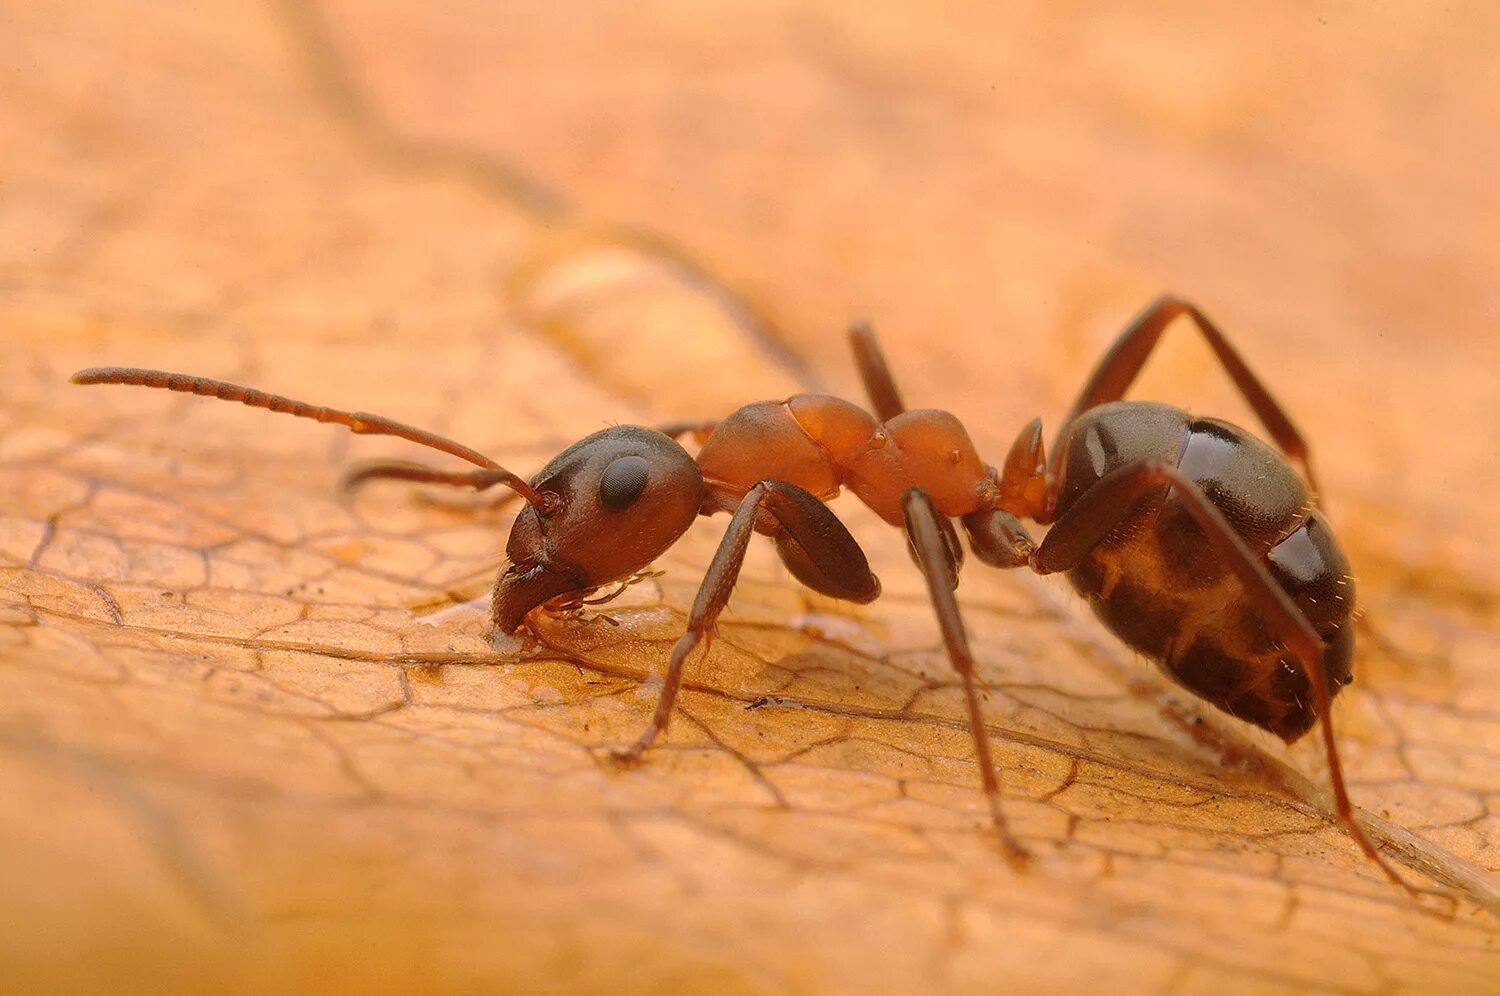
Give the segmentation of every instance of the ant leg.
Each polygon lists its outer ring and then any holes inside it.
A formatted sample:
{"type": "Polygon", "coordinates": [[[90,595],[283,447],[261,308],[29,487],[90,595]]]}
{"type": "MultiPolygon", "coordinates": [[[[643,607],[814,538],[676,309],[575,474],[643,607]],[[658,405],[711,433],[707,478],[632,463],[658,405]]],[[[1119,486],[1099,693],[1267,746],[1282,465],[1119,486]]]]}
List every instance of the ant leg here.
{"type": "MultiPolygon", "coordinates": [[[[987,731],[983,723],[973,659],[955,596],[964,553],[951,520],[938,515],[926,493],[915,487],[902,496],[909,552],[925,578],[951,663],[962,680],[984,793],[1001,846],[1009,863],[1019,871],[1029,861],[1029,853],[1012,837],[1001,806],[999,781],[990,753],[987,731]]],[[[867,394],[879,419],[888,421],[907,410],[870,324],[856,321],[849,329],[850,344],[867,394]]],[[[980,529],[981,538],[975,541],[982,560],[997,564],[1007,559],[995,552],[996,542],[986,542],[994,524],[966,521],[966,526],[980,529]]]]}
{"type": "MultiPolygon", "coordinates": [[[[944,541],[942,551],[947,585],[950,591],[957,590],[965,555],[964,550],[951,519],[938,515],[936,520],[944,541]]],[[[913,562],[921,569],[922,565],[921,554],[909,530],[906,537],[908,553],[913,562]]]]}
{"type": "Polygon", "coordinates": [[[872,328],[866,321],[852,324],[848,333],[862,381],[869,396],[877,416],[883,423],[906,411],[900,394],[872,328]]]}
{"type": "MultiPolygon", "coordinates": [[[[800,487],[774,479],[756,483],[742,498],[708,568],[689,614],[687,630],[674,647],[651,723],[630,748],[612,754],[617,763],[632,764],[666,731],[682,682],[686,660],[700,644],[707,645],[736,582],[760,511],[769,512],[782,527],[777,547],[796,547],[795,560],[787,560],[800,580],[823,593],[861,603],[872,601],[881,589],[856,541],[823,502],[800,487]]],[[[790,555],[783,549],[783,560],[790,555]]]]}
{"type": "Polygon", "coordinates": [[[1122,398],[1158,343],[1166,327],[1180,315],[1190,316],[1237,388],[1282,450],[1300,465],[1313,493],[1318,491],[1306,441],[1283,408],[1215,324],[1192,303],[1172,295],[1160,295],[1131,320],[1101,358],[1063,422],[1052,452],[1052,473],[1055,478],[1061,469],[1062,447],[1069,427],[1085,410],[1122,398]]]}
{"type": "Polygon", "coordinates": [[[1319,720],[1338,817],[1362,851],[1393,882],[1412,894],[1423,893],[1447,896],[1447,892],[1415,886],[1404,879],[1375,846],[1354,817],[1331,724],[1331,695],[1323,662],[1325,644],[1296,605],[1221,512],[1192,479],[1175,466],[1155,461],[1144,461],[1122,467],[1103,478],[1060,517],[1030,559],[1039,575],[1071,570],[1133,510],[1139,501],[1155,490],[1168,484],[1217,548],[1270,629],[1288,649],[1307,678],[1319,720]]]}
{"type": "Polygon", "coordinates": [[[991,755],[976,683],[974,661],[958,606],[949,582],[950,560],[940,520],[927,495],[919,488],[910,488],[903,496],[902,502],[907,534],[923,574],[952,666],[962,680],[984,793],[1003,852],[1011,865],[1018,870],[1023,869],[1029,858],[1028,853],[1011,834],[1001,806],[999,781],[991,755]]]}

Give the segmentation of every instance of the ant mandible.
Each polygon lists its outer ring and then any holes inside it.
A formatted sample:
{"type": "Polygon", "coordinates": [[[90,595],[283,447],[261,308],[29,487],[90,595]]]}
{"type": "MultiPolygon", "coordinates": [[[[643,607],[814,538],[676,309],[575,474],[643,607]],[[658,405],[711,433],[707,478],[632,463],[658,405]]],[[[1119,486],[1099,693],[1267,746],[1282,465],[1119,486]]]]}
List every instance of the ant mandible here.
{"type": "Polygon", "coordinates": [[[951,664],[961,679],[985,796],[1005,856],[1020,868],[1028,854],[1008,829],[982,716],[974,660],[954,594],[964,554],[951,520],[961,519],[976,558],[992,566],[1065,574],[1107,626],[1179,683],[1221,710],[1293,742],[1319,721],[1339,819],[1364,853],[1396,884],[1418,893],[1379,852],[1353,815],[1329,718],[1332,696],[1352,680],[1354,586],[1347,561],[1318,506],[1307,444],[1286,413],[1217,327],[1190,302],[1163,295],[1134,318],[1102,357],[1065,418],[1047,459],[1038,418],[1022,429],[999,471],[981,460],[960,420],[943,410],[907,410],[872,333],[858,324],[849,335],[875,414],[828,394],[748,404],[717,423],[607,427],[565,449],[527,481],[467,446],[380,416],[316,406],[215,380],[136,368],[95,368],[74,374],[73,383],[138,385],[203,395],[417,442],[476,464],[478,469],[459,473],[394,460],[364,464],[345,484],[385,477],[482,489],[504,484],[527,502],[513,524],[491,602],[496,630],[515,633],[533,611],[576,605],[604,587],[629,581],[669,548],[700,514],[733,513],[670,658],[652,721],[635,743],[614,757],[633,763],[666,731],[690,654],[709,641],[736,581],[752,534],[768,535],[795,579],[825,596],[864,604],[881,593],[862,549],[826,504],[846,486],[885,521],[903,529],[928,588],[951,664]],[[1237,426],[1158,403],[1121,400],[1171,320],[1189,316],[1282,453],[1237,426]],[[696,461],[676,440],[691,434],[703,439],[696,461]],[[1052,526],[1038,545],[1020,519],[1052,526]]]}

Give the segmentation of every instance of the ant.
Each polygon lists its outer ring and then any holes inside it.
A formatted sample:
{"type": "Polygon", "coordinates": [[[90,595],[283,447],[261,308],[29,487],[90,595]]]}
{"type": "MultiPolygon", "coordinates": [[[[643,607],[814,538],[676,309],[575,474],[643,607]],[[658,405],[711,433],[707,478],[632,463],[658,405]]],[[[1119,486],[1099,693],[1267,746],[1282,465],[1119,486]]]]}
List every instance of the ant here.
{"type": "Polygon", "coordinates": [[[732,513],[669,661],[652,720],[632,746],[613,753],[619,763],[635,763],[668,727],[689,656],[710,641],[755,532],[768,536],[794,578],[820,594],[861,604],[877,599],[881,587],[859,545],[827,505],[845,486],[889,524],[903,529],[932,601],[948,656],[962,683],[985,797],[1005,857],[1019,870],[1029,857],[1007,825],[983,719],[973,657],[954,594],[964,554],[951,520],[960,519],[975,557],[991,566],[1065,574],[1110,629],[1182,685],[1217,708],[1293,742],[1319,721],[1338,817],[1365,855],[1396,884],[1418,893],[1380,853],[1353,815],[1330,722],[1331,698],[1352,681],[1354,586],[1348,562],[1318,506],[1308,446],[1291,419],[1218,328],[1194,304],[1162,295],[1130,322],[1099,361],[1062,423],[1047,457],[1039,418],[1023,427],[998,471],[981,459],[960,420],[944,410],[906,409],[871,329],[858,323],[849,336],[875,414],[836,396],[807,394],[746,405],[718,422],[609,427],[572,444],[527,481],[467,446],[380,416],[316,406],[216,380],[136,368],[95,368],[73,375],[76,384],[128,384],[198,394],[416,442],[478,465],[474,471],[450,471],[395,460],[366,463],[344,478],[347,486],[382,477],[483,489],[503,484],[526,502],[512,527],[491,602],[493,627],[508,634],[523,628],[529,614],[609,601],[677,541],[700,514],[732,513]],[[1281,451],[1229,423],[1161,403],[1121,400],[1171,321],[1188,316],[1281,451]],[[1051,527],[1038,545],[1022,518],[1051,527]],[[702,442],[696,459],[677,441],[689,435],[702,442]]]}

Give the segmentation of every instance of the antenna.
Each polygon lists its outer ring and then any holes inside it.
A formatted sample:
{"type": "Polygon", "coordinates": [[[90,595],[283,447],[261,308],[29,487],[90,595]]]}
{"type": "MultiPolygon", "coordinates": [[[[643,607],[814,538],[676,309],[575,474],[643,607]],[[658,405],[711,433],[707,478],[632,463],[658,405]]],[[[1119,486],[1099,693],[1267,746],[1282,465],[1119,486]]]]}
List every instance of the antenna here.
{"type": "Polygon", "coordinates": [[[312,404],[219,380],[159,370],[127,367],[101,367],[82,370],[72,375],[70,382],[82,385],[113,384],[154,388],[214,398],[322,422],[342,425],[359,434],[396,436],[453,455],[492,472],[484,476],[509,487],[544,514],[556,509],[557,496],[537,492],[524,480],[476,450],[431,432],[370,413],[346,411],[312,404]]]}

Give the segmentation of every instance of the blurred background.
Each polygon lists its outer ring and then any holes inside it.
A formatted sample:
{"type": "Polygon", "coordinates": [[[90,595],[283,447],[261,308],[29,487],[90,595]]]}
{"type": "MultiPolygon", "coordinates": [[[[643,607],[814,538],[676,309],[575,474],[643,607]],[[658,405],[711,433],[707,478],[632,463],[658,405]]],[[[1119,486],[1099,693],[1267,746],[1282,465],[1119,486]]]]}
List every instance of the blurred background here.
{"type": "MultiPolygon", "coordinates": [[[[231,2],[190,5],[0,3],[0,605],[1,967],[26,991],[184,990],[625,992],[1024,991],[1482,991],[1496,984],[1495,920],[1467,904],[1446,923],[1414,910],[1319,819],[1320,761],[1212,716],[1202,737],[1170,720],[1193,705],[1094,632],[1059,588],[980,576],[964,583],[998,691],[990,702],[1025,834],[1057,843],[1057,868],[1027,881],[1010,880],[971,825],[978,798],[962,737],[938,718],[958,716],[899,539],[840,503],[894,596],[865,615],[804,601],[763,557],[736,605],[746,625],[703,684],[763,695],[785,677],[823,703],[890,706],[889,724],[705,702],[673,735],[689,749],[633,779],[610,778],[591,759],[644,719],[638,679],[656,671],[723,523],[697,528],[624,633],[559,635],[552,663],[497,664],[473,618],[420,622],[403,606],[494,568],[506,518],[433,508],[395,490],[340,506],[331,487],[350,456],[407,453],[229,406],[64,386],[73,368],[112,362],[190,370],[432,426],[524,470],[604,422],[718,416],[747,401],[811,388],[857,394],[842,329],[855,317],[875,322],[911,404],[950,407],[994,460],[1028,418],[1054,423],[1113,332],[1159,290],[1191,296],[1231,335],[1306,431],[1378,637],[1339,716],[1359,802],[1417,836],[1403,852],[1415,868],[1500,867],[1499,460],[1500,362],[1499,13],[1492,4],[972,4],[231,2]]],[[[1185,328],[1170,336],[1136,393],[1252,423],[1206,351],[1185,328]]]]}

